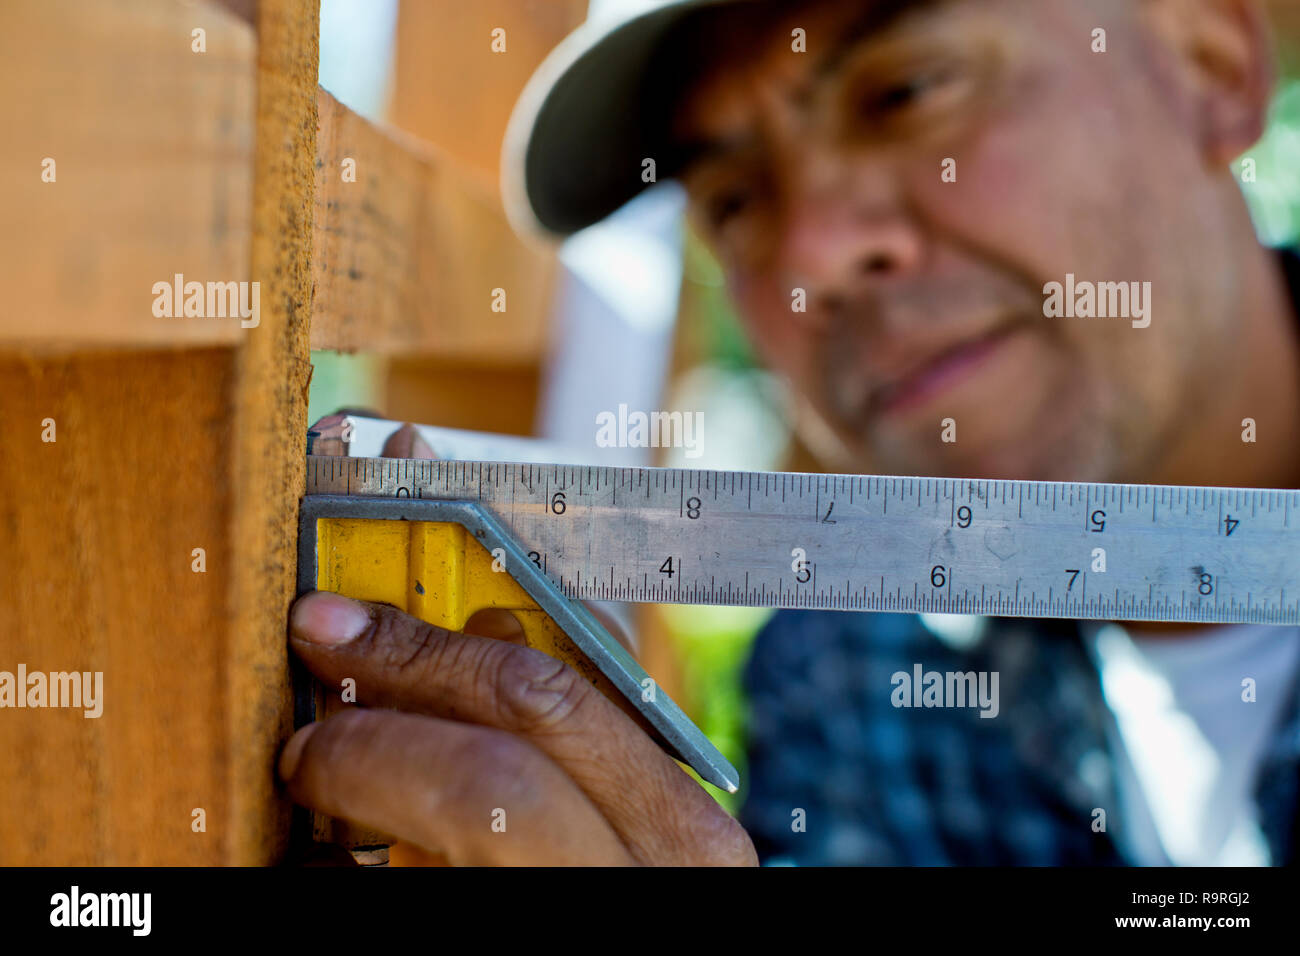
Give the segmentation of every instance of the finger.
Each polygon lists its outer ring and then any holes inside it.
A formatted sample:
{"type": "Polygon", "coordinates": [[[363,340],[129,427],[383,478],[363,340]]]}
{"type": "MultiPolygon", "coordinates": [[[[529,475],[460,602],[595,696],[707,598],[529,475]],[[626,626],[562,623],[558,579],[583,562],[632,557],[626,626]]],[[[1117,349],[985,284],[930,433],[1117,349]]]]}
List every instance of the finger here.
{"type": "Polygon", "coordinates": [[[343,439],[343,430],[348,416],[343,411],[323,417],[309,427],[308,434],[312,440],[310,453],[314,455],[344,457],[348,455],[347,443],[343,439]]]}
{"type": "Polygon", "coordinates": [[[459,865],[617,865],[635,862],[597,809],[556,764],[524,740],[493,729],[427,717],[383,711],[354,709],[303,728],[288,742],[278,766],[292,799],[320,812],[379,829],[459,865]]]}
{"type": "Polygon", "coordinates": [[[404,424],[387,439],[381,450],[381,457],[392,458],[436,459],[437,455],[432,448],[420,435],[417,429],[409,423],[404,424]]]}
{"type": "Polygon", "coordinates": [[[345,678],[354,678],[358,702],[482,724],[521,735],[561,766],[605,815],[638,860],[685,864],[717,861],[743,863],[754,861],[753,847],[743,829],[621,710],[571,668],[533,649],[442,630],[385,605],[371,605],[323,592],[314,592],[298,600],[292,613],[292,646],[319,678],[337,688],[345,678]]]}
{"type": "Polygon", "coordinates": [[[614,638],[636,657],[639,652],[639,645],[626,604],[607,601],[584,601],[583,603],[614,638]]]}
{"type": "Polygon", "coordinates": [[[444,854],[429,852],[413,844],[399,841],[389,847],[388,864],[393,867],[447,867],[452,865],[444,854]]]}

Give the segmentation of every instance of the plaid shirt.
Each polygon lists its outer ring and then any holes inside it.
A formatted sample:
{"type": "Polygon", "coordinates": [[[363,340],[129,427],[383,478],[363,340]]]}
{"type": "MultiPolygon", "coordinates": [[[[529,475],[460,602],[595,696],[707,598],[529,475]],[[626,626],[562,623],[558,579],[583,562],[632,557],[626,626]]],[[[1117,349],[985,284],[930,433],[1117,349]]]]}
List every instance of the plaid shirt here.
{"type": "MultiPolygon", "coordinates": [[[[1119,825],[1116,772],[1106,739],[1107,712],[1098,672],[1087,654],[1076,621],[992,618],[978,643],[960,650],[927,630],[918,616],[783,610],[775,615],[757,639],[743,678],[750,709],[747,788],[740,816],[764,861],[820,865],[1122,865],[1126,862],[1113,838],[1119,825]],[[982,719],[976,707],[897,708],[891,702],[891,675],[920,663],[924,671],[999,673],[1000,713],[996,719],[982,719]],[[1093,832],[1094,809],[1107,809],[1107,832],[1093,832]]],[[[1262,832],[1274,863],[1297,863],[1297,811],[1300,782],[1300,681],[1295,682],[1262,759],[1254,792],[1262,832]]],[[[1289,253],[1285,260],[1295,299],[1300,304],[1300,259],[1289,253]]],[[[1279,638],[1298,639],[1295,629],[1279,629],[1279,638]]]]}
{"type": "MultiPolygon", "coordinates": [[[[759,636],[744,677],[750,703],[748,787],[740,817],[765,862],[838,865],[1112,865],[1126,863],[1110,837],[1118,825],[1115,772],[1105,738],[1106,709],[1098,676],[1073,621],[994,618],[976,647],[960,651],[939,640],[916,616],[792,611],[778,613],[759,636]],[[982,719],[977,708],[895,708],[891,702],[891,675],[920,663],[925,671],[998,671],[1000,712],[996,719],[982,719]],[[1093,809],[1107,809],[1107,832],[1093,832],[1093,809]],[[797,809],[804,810],[805,833],[792,827],[797,809]]],[[[1295,824],[1300,763],[1300,697],[1295,686],[1264,758],[1255,792],[1261,827],[1275,862],[1294,862],[1297,854],[1295,824]]]]}

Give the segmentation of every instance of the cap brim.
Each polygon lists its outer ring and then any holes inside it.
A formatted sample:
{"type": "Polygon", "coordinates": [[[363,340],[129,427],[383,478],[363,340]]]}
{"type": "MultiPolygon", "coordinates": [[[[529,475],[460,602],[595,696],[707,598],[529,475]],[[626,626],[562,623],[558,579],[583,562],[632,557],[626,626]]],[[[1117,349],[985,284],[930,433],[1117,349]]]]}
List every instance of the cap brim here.
{"type": "Polygon", "coordinates": [[[661,41],[669,31],[689,15],[704,8],[742,0],[680,0],[615,25],[587,22],[562,42],[538,68],[520,96],[509,123],[503,147],[501,181],[502,196],[510,222],[517,232],[567,236],[606,217],[648,186],[641,176],[645,158],[663,159],[663,132],[645,101],[658,87],[650,74],[661,41]]]}

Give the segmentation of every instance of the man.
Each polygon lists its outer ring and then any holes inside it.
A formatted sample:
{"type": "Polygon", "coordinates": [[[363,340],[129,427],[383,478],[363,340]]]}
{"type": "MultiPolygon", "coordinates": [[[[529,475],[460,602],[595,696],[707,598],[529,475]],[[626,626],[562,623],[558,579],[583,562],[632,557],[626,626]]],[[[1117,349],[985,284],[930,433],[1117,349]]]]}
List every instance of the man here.
{"type": "MultiPolygon", "coordinates": [[[[545,65],[521,102],[507,144],[506,196],[545,229],[563,234],[598,220],[642,188],[646,158],[687,185],[692,220],[716,253],[759,356],[791,383],[817,423],[818,452],[837,469],[863,473],[1277,487],[1300,487],[1300,351],[1296,336],[1300,267],[1259,245],[1229,164],[1259,137],[1272,79],[1261,12],[1252,0],[857,0],[674,2],[607,34],[581,30],[545,65]],[[1045,290],[1069,277],[1150,290],[1128,318],[1065,318],[1047,307],[1045,290]],[[941,440],[944,419],[955,422],[958,441],[941,440]]],[[[360,710],[298,732],[280,764],[292,796],[323,811],[371,823],[456,863],[749,863],[763,859],[815,863],[1280,863],[1293,859],[1300,741],[1296,630],[970,619],[969,627],[899,616],[780,612],[758,641],[746,676],[754,711],[743,830],[608,702],[557,663],[506,642],[441,632],[388,609],[316,594],[298,602],[292,619],[294,649],[328,683],[354,676],[364,703],[405,711],[360,710]],[[999,674],[1000,716],[959,709],[895,709],[889,675],[922,668],[999,674]],[[490,829],[492,807],[511,806],[507,833],[490,829]]]]}

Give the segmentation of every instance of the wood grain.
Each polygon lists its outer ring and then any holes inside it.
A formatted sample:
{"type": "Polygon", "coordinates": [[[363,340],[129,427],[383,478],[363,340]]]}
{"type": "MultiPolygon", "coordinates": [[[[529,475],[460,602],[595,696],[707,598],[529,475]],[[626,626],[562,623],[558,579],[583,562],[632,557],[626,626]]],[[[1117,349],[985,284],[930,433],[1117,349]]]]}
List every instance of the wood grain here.
{"type": "MultiPolygon", "coordinates": [[[[23,41],[42,43],[24,62],[62,64],[61,37],[72,36],[76,53],[85,23],[137,57],[91,59],[95,70],[122,69],[124,87],[149,77],[153,95],[105,106],[96,126],[83,128],[86,168],[67,172],[93,178],[108,193],[121,175],[127,219],[120,231],[99,236],[97,214],[116,200],[97,197],[23,238],[36,250],[29,262],[67,279],[69,301],[77,301],[77,250],[91,249],[94,263],[117,262],[109,246],[120,239],[122,264],[149,276],[197,230],[196,247],[261,288],[261,322],[217,347],[156,350],[121,276],[86,283],[82,314],[50,300],[41,336],[11,322],[0,342],[0,404],[15,436],[0,478],[0,575],[7,599],[0,603],[0,670],[102,671],[104,716],[89,720],[76,711],[25,709],[0,711],[0,760],[7,773],[0,795],[0,864],[263,864],[277,861],[285,849],[290,808],[276,784],[274,762],[292,719],[285,626],[296,566],[296,505],[302,491],[310,313],[318,18],[316,0],[259,3],[257,32],[223,10],[156,3],[70,4],[56,1],[44,7],[6,7],[43,25],[23,41]],[[177,139],[209,121],[198,114],[174,129],[176,103],[198,94],[197,112],[214,104],[202,59],[171,56],[172,33],[193,22],[220,24],[208,32],[209,55],[218,36],[231,37],[230,54],[248,72],[232,95],[238,100],[256,89],[256,112],[229,127],[233,190],[177,139]],[[192,190],[202,215],[154,207],[145,185],[158,179],[164,201],[172,189],[192,190]],[[116,163],[113,144],[132,144],[134,169],[116,163]],[[153,71],[164,67],[181,100],[166,97],[153,71]],[[44,420],[54,419],[57,441],[41,441],[44,420]],[[95,137],[108,144],[107,160],[96,166],[95,137]],[[205,571],[193,571],[193,549],[204,548],[205,571]],[[112,342],[112,349],[86,350],[89,340],[112,342]],[[204,811],[204,828],[195,829],[194,809],[204,811]],[[73,228],[86,213],[86,235],[73,228]]],[[[53,94],[30,112],[56,136],[65,118],[74,129],[87,118],[53,94]]],[[[17,302],[43,304],[57,290],[19,276],[17,302]]],[[[171,326],[162,337],[190,341],[171,326]]],[[[37,194],[59,208],[58,192],[37,194]]]]}
{"type": "Polygon", "coordinates": [[[322,89],[320,93],[314,266],[316,300],[311,337],[312,348],[461,360],[515,362],[538,359],[545,347],[555,261],[552,248],[525,243],[512,233],[494,193],[473,180],[444,153],[409,136],[368,123],[322,89]],[[505,289],[505,312],[493,311],[493,289],[505,289]],[[355,160],[355,182],[344,181],[344,160],[355,160]]]}
{"type": "Polygon", "coordinates": [[[155,318],[153,284],[179,274],[201,282],[248,280],[255,80],[253,30],[227,10],[205,3],[56,0],[6,0],[0,7],[0,125],[4,132],[0,160],[4,229],[0,231],[0,288],[6,303],[0,314],[0,343],[50,351],[111,344],[138,347],[239,342],[243,331],[237,318],[155,318]],[[191,30],[205,29],[206,53],[192,52],[191,30]],[[56,181],[42,182],[42,161],[54,159],[56,181]]]}
{"type": "Polygon", "coordinates": [[[541,388],[541,369],[537,364],[519,365],[482,365],[443,363],[435,360],[395,359],[387,366],[385,415],[397,420],[419,422],[434,420],[441,426],[505,434],[530,435],[536,433],[538,396],[541,388]]]}
{"type": "Polygon", "coordinates": [[[103,672],[103,716],[88,720],[77,710],[0,710],[0,865],[179,865],[234,862],[229,849],[243,822],[235,816],[227,713],[243,704],[231,696],[231,570],[241,559],[230,534],[235,484],[230,462],[214,452],[228,441],[229,403],[236,377],[233,350],[217,348],[191,351],[105,353],[37,359],[0,355],[0,401],[9,430],[5,467],[0,470],[0,580],[5,581],[0,609],[0,669],[103,672]],[[206,573],[192,571],[194,548],[206,550],[206,573]],[[193,809],[206,813],[206,833],[191,830],[193,809]],[[55,420],[55,443],[41,441],[45,418],[55,420]]]}
{"type": "Polygon", "coordinates": [[[311,376],[308,336],[313,301],[311,259],[314,210],[319,46],[319,0],[284,0],[258,3],[257,111],[251,273],[262,288],[261,325],[249,331],[237,356],[233,457],[236,508],[232,531],[239,560],[234,569],[229,664],[228,746],[232,755],[230,783],[235,825],[227,851],[228,859],[244,863],[270,863],[281,857],[287,847],[289,808],[277,786],[274,768],[279,748],[292,730],[292,696],[289,678],[286,623],[296,584],[298,501],[303,493],[308,382],[311,376]]]}
{"type": "Polygon", "coordinates": [[[434,144],[465,167],[493,197],[497,195],[502,140],[512,108],[526,82],[551,49],[585,19],[589,0],[476,0],[472,3],[401,0],[397,24],[393,93],[387,118],[396,126],[434,144]],[[505,52],[493,52],[493,29],[504,30],[505,52]]]}

